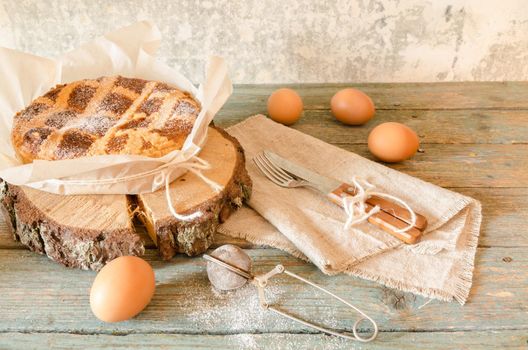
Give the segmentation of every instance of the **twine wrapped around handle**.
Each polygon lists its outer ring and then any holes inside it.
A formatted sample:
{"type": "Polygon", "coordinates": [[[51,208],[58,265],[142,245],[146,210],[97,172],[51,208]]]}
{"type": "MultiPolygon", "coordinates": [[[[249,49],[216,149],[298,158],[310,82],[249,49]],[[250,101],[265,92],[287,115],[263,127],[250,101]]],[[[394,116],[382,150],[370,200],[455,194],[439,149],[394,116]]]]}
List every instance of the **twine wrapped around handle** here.
{"type": "Polygon", "coordinates": [[[381,192],[374,191],[375,186],[366,180],[353,177],[352,180],[356,190],[356,194],[352,196],[351,195],[343,196],[342,201],[343,207],[347,215],[347,219],[344,226],[346,229],[365,221],[373,215],[379,212],[382,209],[377,205],[369,211],[367,212],[366,202],[369,197],[376,196],[396,202],[405,208],[410,213],[410,222],[407,227],[393,231],[397,233],[405,233],[414,227],[417,219],[416,214],[406,202],[398,197],[381,192]]]}

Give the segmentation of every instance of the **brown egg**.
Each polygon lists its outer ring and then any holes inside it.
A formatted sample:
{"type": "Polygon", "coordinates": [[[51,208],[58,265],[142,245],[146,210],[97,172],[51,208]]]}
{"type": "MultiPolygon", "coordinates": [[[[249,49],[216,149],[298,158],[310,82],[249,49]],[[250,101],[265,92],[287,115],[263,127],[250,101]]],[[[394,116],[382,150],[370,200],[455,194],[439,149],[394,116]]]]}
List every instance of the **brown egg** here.
{"type": "Polygon", "coordinates": [[[399,162],[410,158],[415,154],[419,147],[419,139],[416,133],[411,129],[405,125],[395,122],[386,122],[375,127],[370,133],[368,139],[368,147],[371,153],[379,159],[385,162],[399,162]]]}
{"type": "Polygon", "coordinates": [[[331,110],[336,119],[346,124],[353,125],[361,125],[369,121],[375,115],[375,107],[370,97],[361,91],[351,88],[347,88],[337,92],[331,99],[331,110]]]}
{"type": "Polygon", "coordinates": [[[303,110],[303,103],[301,98],[294,90],[286,88],[281,88],[272,93],[268,99],[267,104],[268,113],[271,119],[285,125],[292,125],[299,119],[303,110]]]}
{"type": "Polygon", "coordinates": [[[151,266],[144,260],[140,258],[132,256],[124,256],[115,259],[102,268],[94,280],[90,293],[90,304],[92,311],[96,317],[105,322],[117,322],[127,320],[133,317],[143,310],[149,303],[154,293],[155,287],[155,275],[151,266]]]}

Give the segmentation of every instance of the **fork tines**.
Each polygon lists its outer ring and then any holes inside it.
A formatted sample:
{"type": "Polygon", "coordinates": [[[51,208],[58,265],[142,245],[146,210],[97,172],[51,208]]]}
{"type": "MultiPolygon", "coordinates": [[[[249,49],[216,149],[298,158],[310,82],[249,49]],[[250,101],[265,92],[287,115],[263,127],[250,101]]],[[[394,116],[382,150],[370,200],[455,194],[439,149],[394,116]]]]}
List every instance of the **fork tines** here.
{"type": "Polygon", "coordinates": [[[274,183],[279,186],[285,187],[289,187],[290,183],[296,179],[277,166],[268,158],[264,152],[260,152],[252,159],[257,167],[268,179],[274,183]]]}

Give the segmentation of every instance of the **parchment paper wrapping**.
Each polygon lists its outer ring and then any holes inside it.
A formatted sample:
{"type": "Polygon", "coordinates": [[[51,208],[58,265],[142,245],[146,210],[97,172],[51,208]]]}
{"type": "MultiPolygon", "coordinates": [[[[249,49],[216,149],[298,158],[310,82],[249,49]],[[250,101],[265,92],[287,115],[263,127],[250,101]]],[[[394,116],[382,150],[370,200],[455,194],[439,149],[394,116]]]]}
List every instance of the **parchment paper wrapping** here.
{"type": "Polygon", "coordinates": [[[162,38],[157,28],[149,22],[139,22],[107,34],[55,59],[44,58],[5,48],[0,48],[0,74],[2,81],[0,88],[0,178],[14,185],[23,185],[58,194],[134,194],[154,191],[164,184],[153,180],[163,171],[172,168],[171,179],[177,178],[186,171],[177,164],[191,161],[199,152],[206,138],[207,127],[232,92],[232,85],[227,75],[227,67],[220,57],[211,57],[208,63],[205,80],[198,89],[179,72],[157,60],[155,55],[162,38]],[[135,155],[107,155],[55,161],[37,160],[30,164],[23,165],[15,156],[10,135],[14,115],[55,85],[78,80],[113,75],[119,75],[164,82],[191,93],[201,104],[202,109],[191,132],[182,148],[159,158],[152,158],[135,155]]]}

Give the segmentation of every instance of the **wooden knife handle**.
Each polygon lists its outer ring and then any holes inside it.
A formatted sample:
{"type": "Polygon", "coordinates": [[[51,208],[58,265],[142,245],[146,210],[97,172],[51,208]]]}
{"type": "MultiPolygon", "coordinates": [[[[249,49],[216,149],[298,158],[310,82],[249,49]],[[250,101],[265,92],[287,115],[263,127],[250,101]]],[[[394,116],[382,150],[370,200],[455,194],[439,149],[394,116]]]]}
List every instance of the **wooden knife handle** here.
{"type": "MultiPolygon", "coordinates": [[[[369,198],[365,201],[373,206],[379,206],[381,210],[409,224],[411,223],[411,216],[408,210],[397,203],[388,200],[377,196],[373,196],[369,198]]],[[[422,231],[427,227],[427,220],[422,214],[415,213],[416,219],[414,226],[415,227],[422,231]]]]}
{"type": "MultiPolygon", "coordinates": [[[[397,230],[405,228],[409,225],[408,224],[392,216],[385,212],[380,210],[380,211],[374,214],[368,218],[368,222],[376,226],[395,237],[408,244],[414,244],[418,242],[422,235],[424,233],[415,227],[413,227],[407,231],[403,232],[396,232],[397,230]]],[[[375,208],[367,203],[368,210],[375,208]]]]}
{"type": "MultiPolygon", "coordinates": [[[[391,201],[377,196],[373,196],[369,198],[365,201],[373,206],[379,206],[381,210],[409,224],[411,223],[411,216],[408,210],[397,203],[391,201]]],[[[343,193],[354,196],[357,192],[355,186],[344,183],[332,192],[340,194],[343,193]]],[[[427,219],[422,215],[418,213],[415,213],[416,217],[415,227],[422,231],[427,227],[427,219]]]]}
{"type": "MultiPolygon", "coordinates": [[[[388,233],[408,244],[414,244],[419,240],[423,232],[416,227],[414,227],[405,232],[394,232],[396,231],[408,227],[409,223],[402,220],[397,217],[392,215],[385,211],[381,210],[368,218],[368,222],[382,229],[388,233]]],[[[342,198],[348,195],[353,195],[349,189],[354,187],[347,184],[342,184],[338,188],[328,195],[328,196],[333,202],[342,207],[343,203],[342,198]]],[[[372,210],[375,207],[367,201],[366,206],[368,211],[372,210]]]]}

